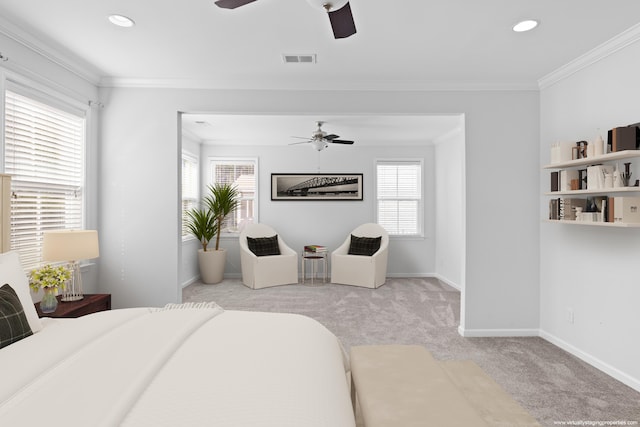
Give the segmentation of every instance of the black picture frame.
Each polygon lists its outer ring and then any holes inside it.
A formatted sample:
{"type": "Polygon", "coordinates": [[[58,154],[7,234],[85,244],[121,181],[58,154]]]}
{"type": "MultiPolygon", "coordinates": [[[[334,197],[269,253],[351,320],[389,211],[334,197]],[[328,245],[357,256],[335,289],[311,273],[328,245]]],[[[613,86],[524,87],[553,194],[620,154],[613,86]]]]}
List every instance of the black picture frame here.
{"type": "Polygon", "coordinates": [[[363,173],[271,173],[271,201],[363,201],[363,173]]]}

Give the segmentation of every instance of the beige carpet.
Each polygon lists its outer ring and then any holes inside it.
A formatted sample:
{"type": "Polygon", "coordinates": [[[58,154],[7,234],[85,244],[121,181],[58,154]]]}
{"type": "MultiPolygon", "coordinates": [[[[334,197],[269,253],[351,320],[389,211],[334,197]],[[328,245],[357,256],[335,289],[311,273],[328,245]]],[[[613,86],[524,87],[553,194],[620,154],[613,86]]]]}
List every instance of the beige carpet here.
{"type": "Polygon", "coordinates": [[[347,350],[356,345],[403,344],[418,344],[428,349],[436,360],[443,361],[471,360],[543,426],[555,426],[583,421],[602,421],[614,425],[639,425],[640,419],[640,393],[628,387],[544,340],[536,337],[514,338],[464,338],[458,334],[460,295],[456,290],[434,279],[417,278],[413,279],[388,279],[385,285],[375,290],[330,284],[314,286],[294,285],[252,290],[242,285],[239,280],[226,280],[216,285],[195,284],[183,289],[183,301],[215,301],[225,309],[299,313],[316,319],[339,337],[347,350]],[[611,421],[623,421],[627,424],[612,424],[611,421]]]}

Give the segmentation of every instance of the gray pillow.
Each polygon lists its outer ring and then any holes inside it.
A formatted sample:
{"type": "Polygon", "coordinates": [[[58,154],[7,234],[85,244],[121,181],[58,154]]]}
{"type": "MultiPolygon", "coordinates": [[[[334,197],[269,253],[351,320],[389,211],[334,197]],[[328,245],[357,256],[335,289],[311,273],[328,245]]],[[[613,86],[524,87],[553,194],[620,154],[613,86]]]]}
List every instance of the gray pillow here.
{"type": "Polygon", "coordinates": [[[23,307],[14,289],[10,285],[6,284],[0,287],[0,348],[5,347],[22,339],[32,335],[32,331],[27,320],[23,307]]]}

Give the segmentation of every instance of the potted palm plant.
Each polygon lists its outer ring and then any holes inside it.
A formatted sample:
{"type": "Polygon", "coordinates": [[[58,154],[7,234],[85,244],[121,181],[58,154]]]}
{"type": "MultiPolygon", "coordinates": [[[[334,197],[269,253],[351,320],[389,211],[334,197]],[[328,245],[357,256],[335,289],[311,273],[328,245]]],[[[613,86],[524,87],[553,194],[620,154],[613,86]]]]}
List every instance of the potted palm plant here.
{"type": "Polygon", "coordinates": [[[224,220],[239,205],[239,193],[236,187],[230,184],[208,185],[209,193],[203,200],[204,207],[191,209],[187,213],[187,228],[202,243],[202,248],[198,252],[198,259],[201,279],[204,283],[211,284],[217,283],[223,280],[226,260],[226,249],[220,247],[220,236],[224,220]],[[212,250],[210,243],[215,236],[215,246],[212,250]]]}

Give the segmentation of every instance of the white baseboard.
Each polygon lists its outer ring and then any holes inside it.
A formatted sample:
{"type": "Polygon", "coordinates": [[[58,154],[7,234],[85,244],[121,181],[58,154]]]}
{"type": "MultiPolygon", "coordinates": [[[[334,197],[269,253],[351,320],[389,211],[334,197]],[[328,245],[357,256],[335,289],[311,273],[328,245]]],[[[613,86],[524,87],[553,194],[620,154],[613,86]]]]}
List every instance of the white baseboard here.
{"type": "Polygon", "coordinates": [[[181,287],[184,288],[200,280],[200,276],[195,276],[182,283],[181,287]]]}
{"type": "Polygon", "coordinates": [[[430,277],[433,277],[452,287],[457,290],[460,291],[462,290],[462,286],[458,283],[456,283],[441,275],[436,273],[435,273],[430,277]]]}
{"type": "Polygon", "coordinates": [[[614,367],[591,355],[570,344],[563,340],[545,331],[541,330],[539,332],[539,336],[556,346],[575,356],[605,373],[635,390],[640,392],[640,379],[634,378],[614,367]]]}
{"type": "Polygon", "coordinates": [[[539,329],[465,329],[460,325],[458,328],[458,332],[461,336],[466,337],[531,337],[535,337],[539,336],[539,329]]]}
{"type": "Polygon", "coordinates": [[[386,277],[391,278],[416,278],[433,277],[433,274],[429,273],[387,273],[386,277]]]}

